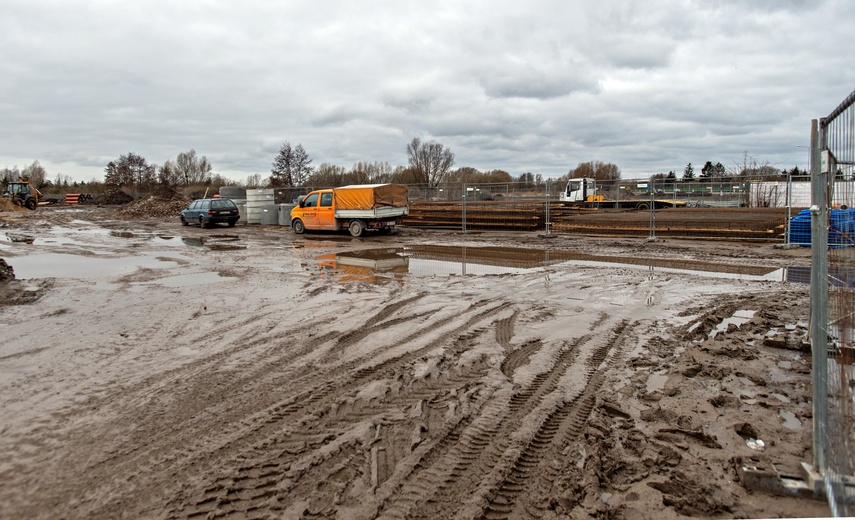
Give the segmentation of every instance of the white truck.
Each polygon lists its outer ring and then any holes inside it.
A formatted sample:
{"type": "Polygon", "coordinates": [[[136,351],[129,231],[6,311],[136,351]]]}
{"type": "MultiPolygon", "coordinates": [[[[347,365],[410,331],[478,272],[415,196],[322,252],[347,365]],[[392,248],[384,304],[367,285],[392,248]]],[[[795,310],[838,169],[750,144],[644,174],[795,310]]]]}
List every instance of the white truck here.
{"type": "MultiPolygon", "coordinates": [[[[559,195],[559,200],[567,205],[590,207],[617,208],[644,210],[649,210],[652,204],[655,209],[671,207],[685,207],[687,202],[670,199],[664,199],[645,197],[640,197],[633,195],[625,198],[619,197],[607,199],[602,195],[598,193],[596,182],[594,178],[576,178],[569,180],[564,191],[559,195]]],[[[618,195],[621,190],[617,190],[618,195]]]]}

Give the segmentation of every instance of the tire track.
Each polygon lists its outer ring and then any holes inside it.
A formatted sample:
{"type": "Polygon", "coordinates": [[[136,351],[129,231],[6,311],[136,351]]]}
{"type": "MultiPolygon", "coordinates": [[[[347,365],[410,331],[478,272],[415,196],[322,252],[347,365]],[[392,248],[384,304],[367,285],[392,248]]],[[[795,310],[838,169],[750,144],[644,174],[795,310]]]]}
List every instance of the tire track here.
{"type": "Polygon", "coordinates": [[[573,400],[563,402],[555,409],[551,411],[512,465],[508,473],[494,492],[487,497],[488,503],[481,517],[486,519],[523,518],[540,518],[546,511],[542,503],[518,502],[526,490],[539,487],[531,485],[531,480],[538,479],[544,480],[543,469],[550,467],[546,462],[550,459],[547,455],[552,451],[567,443],[575,440],[582,432],[596,401],[597,394],[606,378],[607,368],[601,366],[614,347],[618,345],[613,360],[622,353],[622,345],[628,324],[625,319],[611,330],[610,339],[596,349],[586,363],[586,375],[587,383],[582,393],[573,400]]]}
{"type": "MultiPolygon", "coordinates": [[[[74,459],[75,449],[70,449],[66,467],[77,467],[85,477],[56,483],[48,494],[79,495],[82,489],[103,489],[111,484],[99,475],[120,473],[134,475],[134,487],[143,485],[147,475],[168,474],[175,468],[217,467],[216,458],[231,458],[237,446],[249,446],[282,426],[278,422],[293,413],[305,413],[305,406],[288,406],[308,396],[307,405],[312,405],[348,390],[346,382],[352,378],[355,367],[370,361],[372,354],[352,362],[347,366],[305,371],[285,384],[279,374],[282,369],[291,370],[294,363],[293,355],[285,353],[273,361],[258,363],[260,368],[238,375],[227,373],[217,380],[217,367],[237,352],[244,352],[265,342],[262,336],[228,352],[223,351],[187,367],[179,367],[140,382],[118,396],[109,399],[113,408],[133,395],[134,402],[117,406],[126,412],[117,413],[117,419],[94,432],[88,431],[79,438],[60,436],[57,440],[71,447],[76,443],[89,445],[102,435],[104,447],[96,460],[79,461],[74,459]],[[161,391],[164,397],[155,407],[151,405],[161,391]],[[169,399],[170,394],[179,395],[180,399],[169,399]],[[282,394],[292,394],[283,400],[282,394]]],[[[269,353],[281,350],[276,346],[297,339],[290,335],[264,350],[269,353]]],[[[486,304],[486,300],[471,307],[463,319],[486,304]]],[[[421,333],[437,330],[436,324],[422,328],[421,333]]],[[[87,406],[95,412],[100,405],[96,404],[87,406]]],[[[298,331],[312,327],[306,323],[298,331]]]]}
{"type": "MultiPolygon", "coordinates": [[[[467,317],[462,323],[447,331],[421,348],[393,356],[384,361],[366,366],[364,362],[373,360],[376,355],[369,355],[364,359],[348,363],[329,372],[344,375],[294,396],[287,401],[273,407],[259,417],[264,424],[252,432],[255,442],[249,450],[222,449],[233,459],[243,452],[241,459],[258,461],[258,465],[274,463],[279,475],[277,496],[286,503],[294,498],[281,490],[290,488],[281,481],[289,475],[292,482],[299,474],[299,467],[317,465],[311,459],[319,457],[318,449],[312,450],[306,455],[294,455],[307,452],[304,437],[307,433],[326,435],[323,449],[331,449],[329,443],[335,443],[341,432],[334,428],[324,429],[324,424],[334,424],[335,414],[330,413],[344,396],[368,383],[386,377],[393,380],[407,365],[451,341],[451,356],[458,356],[467,350],[467,342],[479,333],[465,333],[485,320],[509,308],[513,304],[501,303],[467,317]],[[293,431],[282,430],[284,424],[296,425],[293,431]]],[[[220,481],[227,484],[209,489],[204,496],[194,498],[190,495],[178,497],[172,501],[170,516],[177,518],[240,510],[252,507],[256,500],[271,500],[265,495],[235,502],[234,495],[246,495],[246,489],[264,490],[272,477],[266,472],[264,477],[254,477],[248,469],[245,474],[234,477],[223,477],[220,481]],[[239,487],[233,482],[241,482],[239,487]]],[[[486,368],[482,367],[449,383],[453,387],[462,387],[482,377],[486,368]]],[[[429,324],[411,335],[411,340],[436,329],[436,324],[429,324]]],[[[399,408],[398,398],[389,405],[385,405],[372,414],[382,414],[388,407],[399,408]]],[[[355,441],[341,441],[348,445],[336,446],[337,450],[356,449],[355,441]]],[[[470,306],[469,313],[490,302],[482,301],[470,306]]],[[[424,397],[416,393],[404,402],[414,402],[424,397]]],[[[439,391],[446,394],[448,386],[438,385],[439,391]]],[[[353,421],[344,420],[344,425],[352,427],[353,421]]]]}
{"type": "Polygon", "coordinates": [[[508,353],[501,364],[501,371],[508,379],[512,379],[516,369],[528,363],[531,356],[542,348],[542,342],[539,338],[530,340],[517,349],[508,353]]]}
{"type": "MultiPolygon", "coordinates": [[[[513,434],[522,428],[548,395],[556,391],[562,377],[574,364],[581,349],[595,338],[595,334],[586,334],[560,349],[548,371],[538,374],[528,386],[517,390],[506,400],[493,402],[483,410],[480,416],[472,420],[472,424],[459,435],[458,441],[447,449],[443,456],[410,476],[397,493],[388,493],[391,497],[388,504],[384,504],[382,518],[440,518],[448,515],[447,505],[454,502],[457,497],[466,496],[475,490],[482,476],[494,470],[510,446],[513,434]]],[[[535,345],[540,346],[541,341],[531,341],[526,351],[530,357],[535,345]]]]}
{"type": "Polygon", "coordinates": [[[506,353],[512,350],[511,338],[512,340],[514,332],[514,327],[516,320],[519,315],[519,311],[515,311],[511,317],[501,320],[496,323],[496,333],[495,331],[496,341],[506,353]]]}

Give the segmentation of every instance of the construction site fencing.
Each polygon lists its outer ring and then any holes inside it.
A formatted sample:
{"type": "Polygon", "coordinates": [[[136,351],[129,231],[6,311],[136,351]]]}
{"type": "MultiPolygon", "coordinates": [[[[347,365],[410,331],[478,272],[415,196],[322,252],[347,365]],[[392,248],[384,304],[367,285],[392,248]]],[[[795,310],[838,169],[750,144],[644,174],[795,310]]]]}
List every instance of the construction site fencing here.
{"type": "Polygon", "coordinates": [[[407,226],[458,229],[462,231],[532,231],[556,233],[630,236],[664,236],[694,238],[743,239],[758,239],[784,242],[788,240],[790,218],[810,205],[810,186],[807,179],[775,179],[744,177],[737,179],[682,180],[670,179],[621,179],[596,182],[597,202],[589,203],[563,201],[567,182],[548,179],[535,183],[512,182],[496,183],[443,183],[438,186],[409,185],[410,215],[404,220],[407,226]]]}
{"type": "Polygon", "coordinates": [[[811,215],[812,264],[811,269],[811,334],[813,393],[813,467],[819,472],[832,513],[836,516],[855,516],[855,393],[855,246],[855,210],[849,209],[855,207],[855,180],[852,175],[855,164],[855,91],[825,118],[811,122],[811,176],[813,180],[811,215]]]}

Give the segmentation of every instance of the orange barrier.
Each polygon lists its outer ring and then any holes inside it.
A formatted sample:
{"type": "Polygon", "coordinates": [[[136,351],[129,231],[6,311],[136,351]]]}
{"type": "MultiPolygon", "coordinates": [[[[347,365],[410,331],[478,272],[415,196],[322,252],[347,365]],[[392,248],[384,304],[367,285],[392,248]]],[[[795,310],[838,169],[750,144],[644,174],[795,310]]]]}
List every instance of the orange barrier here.
{"type": "Polygon", "coordinates": [[[80,203],[80,194],[66,194],[65,197],[65,204],[71,204],[75,205],[80,203]]]}

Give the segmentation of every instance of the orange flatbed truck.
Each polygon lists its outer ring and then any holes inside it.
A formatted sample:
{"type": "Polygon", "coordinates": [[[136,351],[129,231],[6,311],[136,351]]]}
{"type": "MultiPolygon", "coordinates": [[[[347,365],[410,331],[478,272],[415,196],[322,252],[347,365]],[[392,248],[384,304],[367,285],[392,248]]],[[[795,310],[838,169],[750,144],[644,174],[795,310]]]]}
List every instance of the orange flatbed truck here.
{"type": "Polygon", "coordinates": [[[303,197],[291,211],[291,226],[295,233],[301,234],[308,230],[348,230],[353,237],[362,236],[367,230],[388,231],[399,225],[409,212],[407,186],[398,184],[374,184],[372,185],[356,185],[312,191],[303,197]]]}

